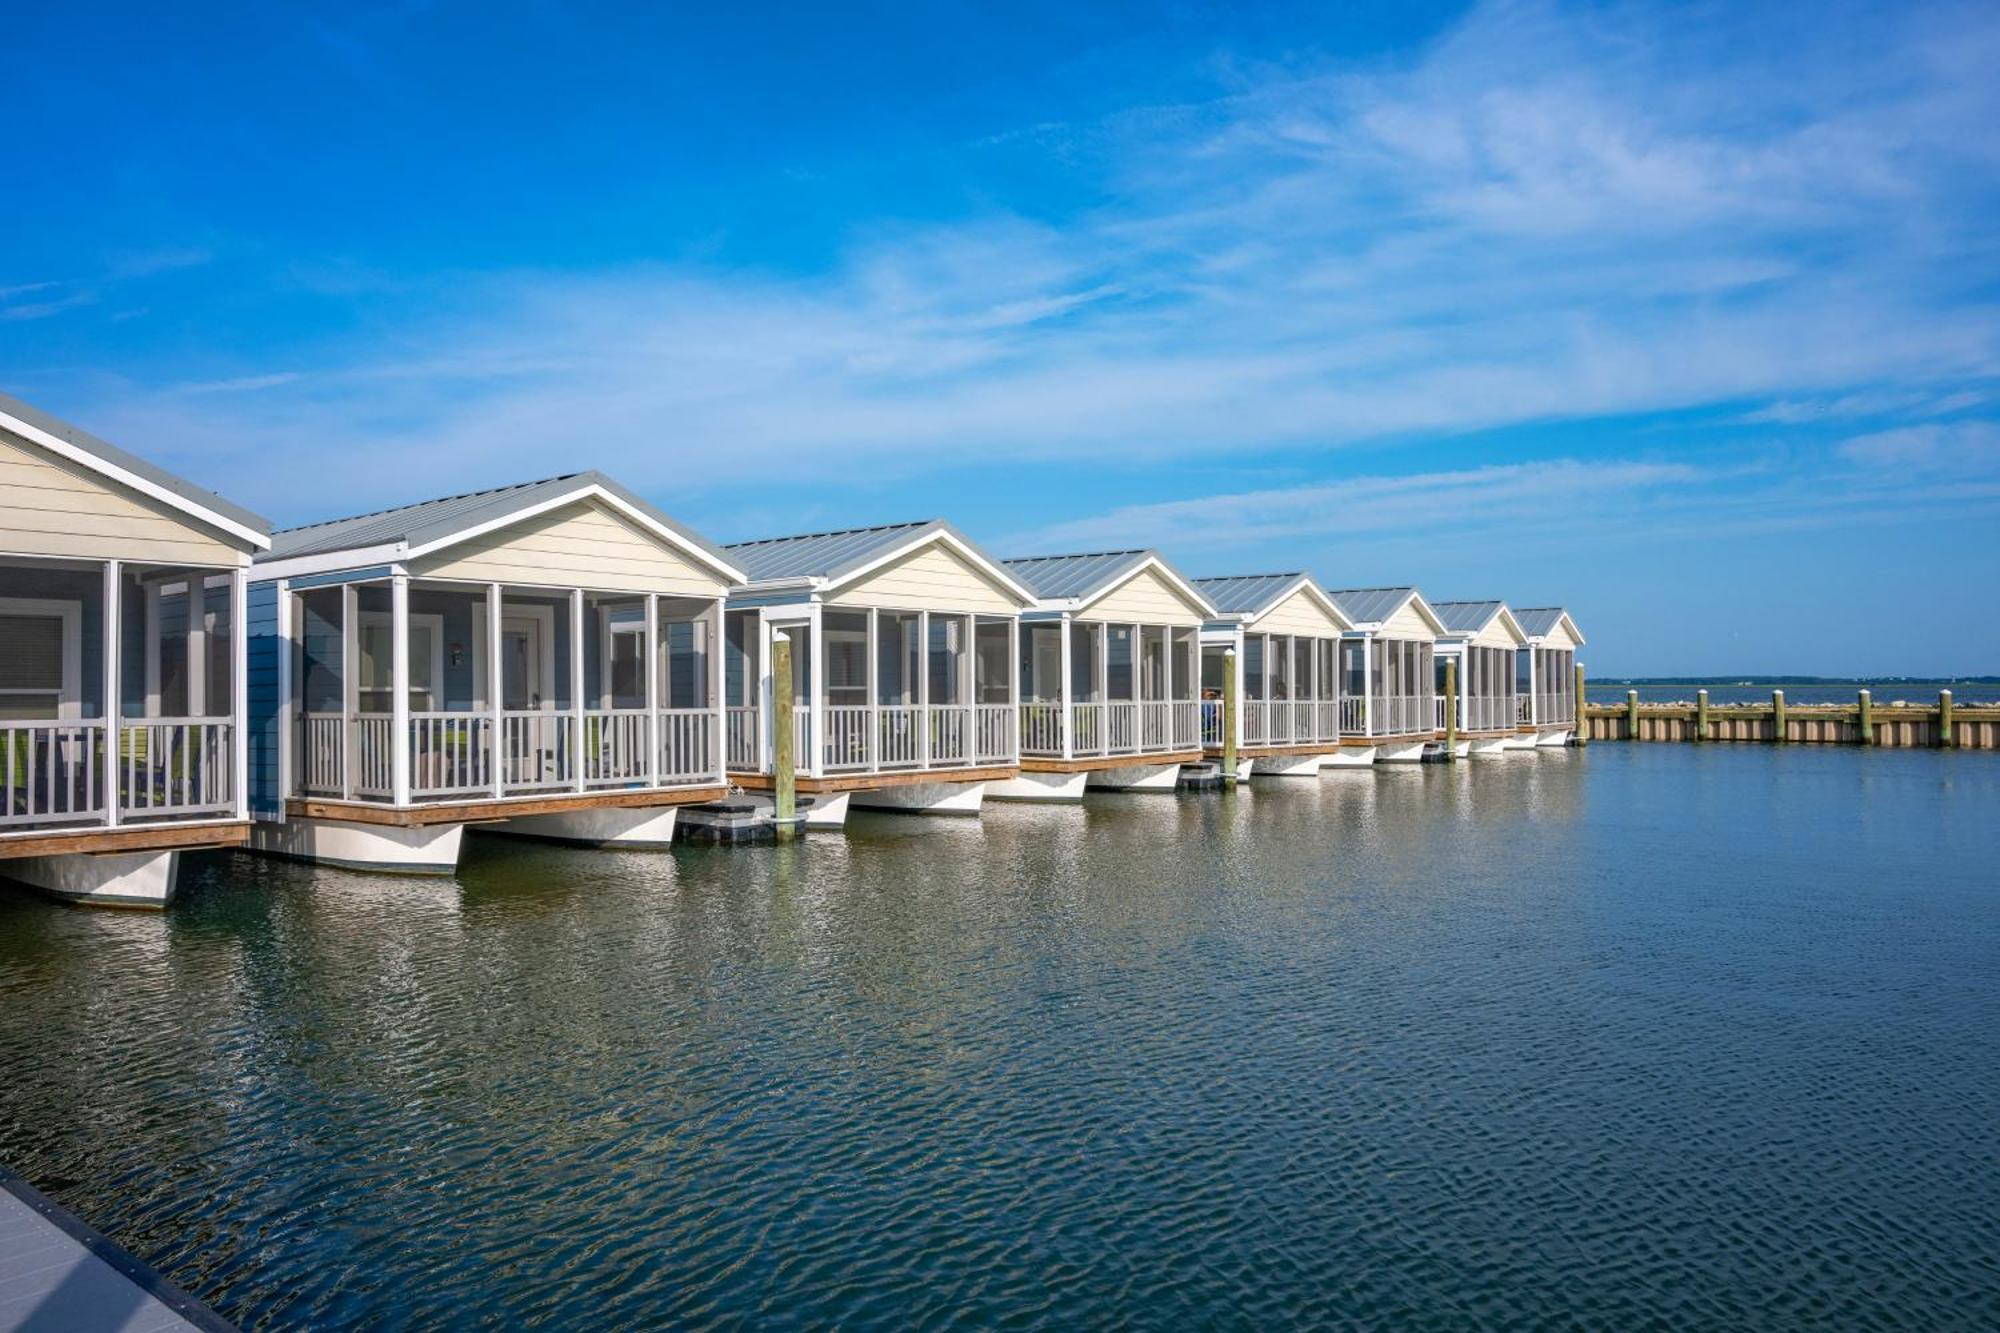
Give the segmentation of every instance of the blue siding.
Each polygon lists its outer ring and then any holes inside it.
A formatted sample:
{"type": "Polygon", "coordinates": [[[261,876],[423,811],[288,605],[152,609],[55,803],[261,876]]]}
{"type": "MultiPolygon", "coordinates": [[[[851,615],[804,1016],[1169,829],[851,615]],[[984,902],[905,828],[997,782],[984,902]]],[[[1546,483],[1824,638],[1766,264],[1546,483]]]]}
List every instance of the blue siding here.
{"type": "Polygon", "coordinates": [[[253,817],[278,818],[283,812],[281,673],[283,662],[278,620],[278,591],[275,582],[252,584],[248,590],[247,649],[247,712],[249,804],[253,817]]]}

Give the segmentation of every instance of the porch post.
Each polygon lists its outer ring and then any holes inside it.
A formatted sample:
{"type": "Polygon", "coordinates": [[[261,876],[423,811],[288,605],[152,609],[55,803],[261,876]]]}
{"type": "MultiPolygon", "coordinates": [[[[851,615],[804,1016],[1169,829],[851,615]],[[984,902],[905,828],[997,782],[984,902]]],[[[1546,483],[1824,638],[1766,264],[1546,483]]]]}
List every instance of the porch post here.
{"type": "Polygon", "coordinates": [[[823,606],[816,602],[812,606],[809,620],[810,648],[809,654],[810,678],[808,694],[809,720],[807,771],[812,777],[823,776],[828,748],[826,709],[828,689],[825,671],[825,653],[823,617],[823,606]]]}
{"type": "Polygon", "coordinates": [[[1445,663],[1446,683],[1446,703],[1444,725],[1446,753],[1445,758],[1448,763],[1454,760],[1457,736],[1457,710],[1459,690],[1459,658],[1448,656],[1445,663]]]}
{"type": "Polygon", "coordinates": [[[493,798],[498,799],[504,795],[504,758],[507,748],[503,743],[504,729],[503,685],[504,681],[502,618],[503,614],[503,597],[501,584],[488,583],[486,594],[486,644],[484,650],[486,662],[486,689],[491,734],[488,749],[490,791],[493,798]]]}
{"type": "Polygon", "coordinates": [[[584,629],[584,592],[580,587],[570,590],[571,651],[570,656],[572,727],[572,785],[577,792],[585,791],[586,699],[583,676],[584,670],[583,635],[584,629]]]}
{"type": "Polygon", "coordinates": [[[187,628],[184,643],[185,717],[201,717],[210,715],[212,705],[209,697],[207,634],[205,622],[207,591],[205,571],[191,570],[186,581],[185,607],[187,628]]]}
{"type": "Polygon", "coordinates": [[[1072,640],[1073,624],[1069,613],[1064,612],[1059,619],[1060,642],[1059,649],[1060,676],[1058,697],[1061,734],[1061,754],[1065,762],[1074,758],[1075,703],[1072,685],[1072,640]]]}
{"type": "Polygon", "coordinates": [[[392,576],[391,586],[392,596],[391,626],[392,648],[391,677],[392,702],[391,709],[392,799],[398,807],[410,802],[411,784],[411,759],[409,711],[408,611],[409,575],[399,573],[392,576]]]}
{"type": "MultiPolygon", "coordinates": [[[[1006,673],[1008,684],[1008,702],[1013,714],[1011,724],[1011,758],[1018,761],[1021,730],[1020,711],[1020,622],[1018,611],[1009,618],[1008,655],[1006,673]]],[[[976,623],[975,619],[975,639],[976,643],[976,623]]]]}
{"type": "Polygon", "coordinates": [[[1108,693],[1108,666],[1109,622],[1095,622],[1096,639],[1096,666],[1097,670],[1096,693],[1099,710],[1098,739],[1098,753],[1108,755],[1111,751],[1111,700],[1108,693]]]}
{"type": "MultiPolygon", "coordinates": [[[[725,679],[725,603],[721,596],[713,600],[706,617],[709,629],[706,647],[708,674],[707,708],[712,724],[712,761],[713,775],[718,783],[727,784],[727,702],[724,697],[725,679]]],[[[649,616],[656,616],[656,612],[649,609],[649,616]]]]}
{"type": "MultiPolygon", "coordinates": [[[[660,753],[664,738],[660,714],[658,641],[659,637],[658,594],[647,593],[644,600],[644,645],[641,662],[644,681],[644,705],[647,715],[648,758],[646,767],[647,785],[652,788],[660,786],[660,753]]],[[[726,712],[723,716],[725,744],[726,749],[726,712]]]]}
{"type": "Polygon", "coordinates": [[[929,631],[929,611],[919,611],[916,663],[918,742],[919,768],[930,768],[931,745],[930,740],[928,680],[929,631]]]}
{"type": "Polygon", "coordinates": [[[863,717],[867,729],[864,741],[864,759],[869,770],[873,771],[878,765],[879,725],[878,711],[880,702],[879,683],[879,611],[871,607],[867,612],[865,679],[867,688],[866,707],[863,717]]]}
{"type": "Polygon", "coordinates": [[[1375,733],[1374,714],[1374,702],[1378,686],[1378,658],[1376,642],[1371,637],[1361,639],[1364,662],[1364,734],[1372,737],[1375,733]]]}
{"type": "Polygon", "coordinates": [[[118,559],[105,562],[103,570],[103,674],[105,735],[102,779],[106,813],[104,826],[115,829],[120,823],[122,793],[120,779],[122,682],[120,676],[123,635],[121,599],[122,587],[122,564],[118,559]]]}
{"type": "Polygon", "coordinates": [[[248,762],[249,758],[247,656],[247,567],[239,567],[232,572],[230,625],[231,631],[230,679],[232,696],[230,704],[235,819],[248,819],[248,762]]]}
{"type": "Polygon", "coordinates": [[[340,674],[341,792],[343,799],[353,799],[355,766],[358,748],[355,725],[358,699],[357,678],[359,655],[356,639],[358,590],[352,582],[341,585],[341,669],[340,674]]]}

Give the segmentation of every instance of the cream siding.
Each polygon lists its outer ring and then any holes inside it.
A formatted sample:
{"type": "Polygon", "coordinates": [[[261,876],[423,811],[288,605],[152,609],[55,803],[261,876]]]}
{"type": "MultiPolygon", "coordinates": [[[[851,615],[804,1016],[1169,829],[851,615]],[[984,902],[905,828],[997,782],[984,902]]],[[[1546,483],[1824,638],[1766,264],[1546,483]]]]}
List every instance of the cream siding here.
{"type": "Polygon", "coordinates": [[[915,552],[904,556],[845,587],[826,599],[829,605],[1012,614],[1022,609],[1014,596],[941,541],[934,540],[915,552]]]}
{"type": "Polygon", "coordinates": [[[0,429],[0,552],[93,559],[117,559],[149,563],[224,566],[248,564],[249,554],[211,529],[168,506],[0,429]]]}
{"type": "Polygon", "coordinates": [[[1540,642],[1539,646],[1550,649],[1574,651],[1582,646],[1570,633],[1566,622],[1559,619],[1556,624],[1540,642]]]}
{"type": "Polygon", "coordinates": [[[1342,627],[1305,589],[1300,588],[1265,615],[1247,627],[1253,632],[1286,633],[1338,638],[1342,627]]]}
{"type": "Polygon", "coordinates": [[[570,587],[702,597],[720,596],[727,588],[721,577],[599,502],[584,500],[524,519],[490,533],[461,542],[410,565],[412,575],[463,579],[516,585],[570,587]]]}
{"type": "Polygon", "coordinates": [[[1202,624],[1206,615],[1154,567],[1147,566],[1097,601],[1089,604],[1076,613],[1082,618],[1106,621],[1187,626],[1202,624]]]}
{"type": "Polygon", "coordinates": [[[1507,621],[1503,616],[1495,615],[1481,632],[1470,640],[1471,644],[1478,646],[1510,649],[1522,646],[1524,641],[1518,638],[1510,631],[1507,621]]]}
{"type": "Polygon", "coordinates": [[[1419,611],[1414,598],[1405,604],[1384,623],[1379,633],[1380,637],[1410,640],[1428,641],[1435,639],[1436,635],[1432,626],[1419,611]]]}

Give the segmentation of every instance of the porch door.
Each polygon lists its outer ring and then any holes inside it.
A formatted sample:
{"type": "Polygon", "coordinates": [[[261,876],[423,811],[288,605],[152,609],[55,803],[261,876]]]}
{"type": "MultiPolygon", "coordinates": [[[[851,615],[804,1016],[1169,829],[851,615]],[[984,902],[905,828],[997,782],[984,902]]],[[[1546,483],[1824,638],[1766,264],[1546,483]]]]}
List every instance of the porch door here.
{"type": "MultiPolygon", "coordinates": [[[[544,712],[549,709],[547,683],[543,678],[543,629],[541,620],[535,616],[502,615],[500,636],[502,709],[508,714],[544,712]]],[[[555,718],[510,717],[503,728],[505,735],[504,755],[505,779],[509,784],[534,785],[560,780],[555,718]]]]}

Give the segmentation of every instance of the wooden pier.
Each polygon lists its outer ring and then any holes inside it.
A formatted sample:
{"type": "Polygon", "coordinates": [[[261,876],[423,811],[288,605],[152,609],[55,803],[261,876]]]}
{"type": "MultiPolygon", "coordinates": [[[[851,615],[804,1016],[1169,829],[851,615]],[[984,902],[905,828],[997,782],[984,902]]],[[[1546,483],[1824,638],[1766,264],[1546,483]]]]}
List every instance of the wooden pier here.
{"type": "Polygon", "coordinates": [[[1782,690],[1773,690],[1771,702],[1718,705],[1709,703],[1704,689],[1693,703],[1642,704],[1633,690],[1622,704],[1593,703],[1586,706],[1581,741],[1741,742],[1867,745],[1894,748],[2000,749],[2000,707],[1957,705],[1949,691],[1941,691],[1937,703],[1877,703],[1867,691],[1859,691],[1855,703],[1802,705],[1787,701],[1782,690]]]}

